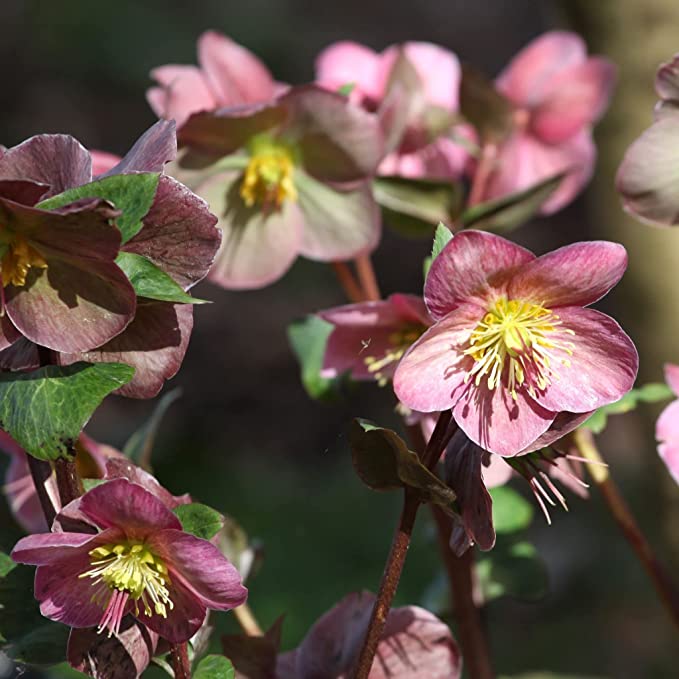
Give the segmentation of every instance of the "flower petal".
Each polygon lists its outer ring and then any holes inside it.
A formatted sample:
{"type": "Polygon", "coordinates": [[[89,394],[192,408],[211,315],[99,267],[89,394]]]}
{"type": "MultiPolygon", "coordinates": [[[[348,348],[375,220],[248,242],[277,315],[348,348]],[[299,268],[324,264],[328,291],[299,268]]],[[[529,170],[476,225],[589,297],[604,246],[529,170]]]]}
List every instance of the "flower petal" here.
{"type": "Polygon", "coordinates": [[[658,452],[661,458],[665,463],[670,473],[679,485],[679,400],[675,400],[668,405],[662,412],[659,417],[656,424],[656,437],[659,441],[658,452]]]}
{"type": "Polygon", "coordinates": [[[349,259],[373,250],[378,244],[381,232],[381,221],[378,207],[373,197],[370,185],[366,183],[352,191],[339,191],[319,182],[298,170],[295,174],[295,185],[298,190],[300,211],[304,216],[304,224],[299,250],[300,254],[317,261],[333,261],[349,259]]]}
{"type": "Polygon", "coordinates": [[[434,319],[438,320],[462,304],[473,303],[485,307],[489,298],[506,284],[516,267],[534,260],[535,256],[527,250],[501,237],[481,231],[464,231],[454,236],[432,264],[425,285],[424,297],[428,310],[434,319]]]}
{"type": "Polygon", "coordinates": [[[260,207],[247,208],[239,194],[241,173],[228,172],[213,177],[195,189],[210,205],[212,210],[218,216],[223,235],[221,247],[209,275],[210,280],[228,289],[240,289],[261,288],[282,277],[297,257],[303,229],[303,217],[297,205],[287,200],[280,210],[266,214],[260,207]]]}
{"type": "Polygon", "coordinates": [[[92,171],[93,179],[97,179],[117,165],[122,159],[118,156],[108,152],[94,149],[90,149],[90,153],[92,162],[92,171]]]}
{"type": "Polygon", "coordinates": [[[166,163],[174,160],[177,150],[176,132],[175,121],[159,120],[140,137],[119,163],[107,172],[106,176],[137,172],[162,172],[166,163]]]}
{"type": "MultiPolygon", "coordinates": [[[[37,345],[23,336],[10,346],[0,352],[0,370],[19,371],[26,371],[36,369],[40,367],[40,359],[37,345]]],[[[11,323],[8,319],[6,323],[11,323]]]]}
{"type": "Polygon", "coordinates": [[[673,59],[662,64],[658,69],[655,80],[655,91],[662,100],[679,100],[679,55],[675,55],[673,59]]]}
{"type": "Polygon", "coordinates": [[[38,201],[44,197],[49,189],[47,185],[31,181],[15,180],[0,180],[0,197],[10,200],[23,205],[34,206],[38,201]]]}
{"type": "Polygon", "coordinates": [[[72,558],[81,553],[87,554],[90,548],[82,549],[86,544],[95,537],[91,534],[62,532],[60,533],[46,533],[29,535],[19,540],[11,552],[12,559],[18,563],[41,566],[57,563],[61,560],[72,558]]]}
{"type": "Polygon", "coordinates": [[[266,67],[253,53],[222,34],[212,31],[205,31],[198,40],[198,59],[212,91],[215,95],[219,106],[230,106],[273,99],[275,90],[273,78],[266,67]]]}
{"type": "Polygon", "coordinates": [[[587,412],[617,401],[632,388],[638,369],[638,355],[633,343],[613,319],[595,310],[576,307],[566,307],[558,309],[561,325],[552,336],[563,343],[572,342],[572,353],[559,349],[550,350],[552,367],[556,371],[545,391],[536,393],[535,400],[542,406],[550,410],[577,413],[587,412]],[[569,361],[571,365],[560,365],[560,361],[569,361]],[[569,329],[574,335],[566,334],[569,329]]]}
{"type": "Polygon", "coordinates": [[[664,367],[664,372],[665,380],[668,385],[677,396],[679,396],[679,366],[677,365],[667,363],[664,367]]]}
{"type": "Polygon", "coordinates": [[[216,610],[229,610],[246,602],[248,591],[242,584],[241,577],[238,571],[220,551],[217,547],[207,540],[201,539],[180,530],[164,530],[154,533],[147,541],[153,552],[165,560],[174,583],[178,578],[185,587],[207,607],[216,610]]]}
{"type": "Polygon", "coordinates": [[[522,454],[536,451],[554,444],[567,434],[573,431],[587,420],[592,415],[594,411],[590,411],[574,413],[564,411],[559,413],[547,431],[539,437],[530,445],[522,451],[522,454]]]}
{"type": "Polygon", "coordinates": [[[80,498],[80,510],[101,528],[115,527],[125,532],[128,537],[142,539],[164,529],[174,529],[181,530],[181,524],[178,518],[156,497],[141,486],[122,478],[109,481],[93,488],[80,498]]]}
{"type": "Polygon", "coordinates": [[[473,362],[472,358],[464,355],[463,351],[467,348],[469,336],[484,314],[484,309],[472,304],[467,304],[458,308],[424,333],[402,358],[394,375],[394,390],[400,401],[413,410],[424,412],[444,411],[450,409],[458,400],[467,388],[464,380],[473,362]]]}
{"type": "Polygon", "coordinates": [[[29,180],[44,184],[49,187],[49,191],[45,194],[44,198],[61,193],[67,189],[89,183],[92,178],[90,153],[78,141],[69,135],[55,134],[45,134],[32,137],[18,145],[7,150],[0,158],[0,180],[29,180]]]}
{"type": "Polygon", "coordinates": [[[374,102],[380,101],[384,93],[384,82],[378,71],[380,56],[370,48],[351,41],[339,41],[325,48],[318,56],[315,63],[316,73],[316,81],[322,86],[334,91],[348,84],[355,85],[349,97],[352,102],[360,103],[362,98],[366,98],[374,102]]]}
{"type": "Polygon", "coordinates": [[[379,166],[378,174],[385,176],[393,175],[417,179],[425,179],[445,181],[459,179],[463,173],[469,161],[469,153],[464,147],[450,139],[442,137],[429,144],[415,151],[405,153],[398,150],[386,156],[379,166]]]}
{"type": "Polygon", "coordinates": [[[512,279],[507,288],[509,298],[530,301],[548,308],[554,308],[566,306],[585,306],[593,303],[602,298],[620,280],[626,269],[628,260],[626,250],[622,245],[607,241],[590,241],[575,243],[565,246],[541,256],[522,267],[512,279]]]}

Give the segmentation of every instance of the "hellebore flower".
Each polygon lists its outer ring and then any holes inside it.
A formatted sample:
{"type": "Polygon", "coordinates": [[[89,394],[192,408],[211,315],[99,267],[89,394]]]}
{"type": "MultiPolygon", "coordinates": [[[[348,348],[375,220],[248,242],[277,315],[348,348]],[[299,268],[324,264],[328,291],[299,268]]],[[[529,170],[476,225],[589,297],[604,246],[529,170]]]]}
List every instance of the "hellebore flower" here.
{"type": "Polygon", "coordinates": [[[19,540],[11,554],[15,561],[37,566],[34,592],[44,616],[75,628],[98,626],[100,633],[118,634],[123,617],[129,614],[172,644],[187,641],[202,625],[207,609],[229,610],[243,603],[248,596],[237,571],[213,544],[184,532],[178,519],[159,499],[139,485],[120,478],[97,486],[67,506],[57,517],[51,534],[32,535],[19,540]],[[83,532],[61,532],[61,516],[66,528],[74,526],[74,516],[80,519],[83,532]]]}
{"type": "MultiPolygon", "coordinates": [[[[679,398],[670,403],[659,416],[656,425],[656,437],[659,442],[658,452],[675,481],[679,484],[679,398]]],[[[679,397],[679,365],[666,364],[665,369],[665,380],[677,397],[679,397]]]]}
{"type": "Polygon", "coordinates": [[[454,236],[433,263],[425,285],[424,300],[435,323],[404,355],[393,378],[396,396],[409,408],[427,413],[452,409],[454,419],[467,436],[483,449],[508,457],[521,453],[550,428],[560,413],[582,414],[617,400],[632,387],[639,360],[633,343],[612,318],[586,307],[604,296],[621,278],[628,260],[623,246],[605,241],[573,244],[539,257],[501,237],[482,232],[467,231],[454,236]]]}
{"type": "Polygon", "coordinates": [[[562,208],[575,197],[589,180],[595,163],[596,149],[592,138],[591,127],[606,110],[615,79],[615,66],[603,57],[588,57],[585,44],[577,34],[554,30],[535,39],[515,56],[496,81],[497,88],[509,101],[514,108],[512,133],[499,147],[494,168],[485,191],[484,200],[503,196],[526,189],[562,172],[569,173],[542,207],[543,214],[550,214],[562,208]]]}
{"type": "Polygon", "coordinates": [[[265,66],[249,51],[229,38],[215,31],[206,31],[199,37],[197,45],[199,67],[188,65],[164,65],[151,70],[151,76],[159,85],[147,90],[147,100],[159,118],[174,119],[179,128],[193,113],[213,110],[229,106],[262,102],[272,99],[280,89],[265,66]]]}
{"type": "Polygon", "coordinates": [[[187,149],[173,172],[206,199],[217,216],[224,235],[221,249],[209,276],[212,281],[227,288],[258,288],[277,280],[287,271],[299,254],[316,261],[346,260],[368,252],[377,245],[380,232],[379,217],[368,180],[383,155],[383,139],[377,117],[349,103],[345,97],[314,86],[294,87],[268,104],[219,109],[213,112],[193,114],[178,131],[178,141],[187,149]]]}
{"type": "Polygon", "coordinates": [[[661,65],[656,75],[655,88],[660,100],[655,107],[655,121],[627,150],[618,172],[616,180],[617,189],[622,196],[625,210],[645,222],[666,226],[679,224],[679,153],[676,148],[679,143],[679,54],[671,61],[661,65]]]}
{"type": "Polygon", "coordinates": [[[351,84],[350,100],[370,111],[384,111],[387,132],[393,124],[395,137],[391,146],[396,146],[379,165],[379,174],[414,178],[448,180],[460,178],[468,159],[467,151],[448,137],[459,108],[460,64],[455,54],[436,45],[425,42],[408,42],[401,45],[393,45],[379,53],[359,44],[344,40],[329,46],[321,52],[316,61],[316,81],[322,86],[334,91],[351,84]],[[397,105],[403,111],[397,116],[387,114],[393,97],[402,99],[397,105]]]}
{"type": "MultiPolygon", "coordinates": [[[[389,610],[383,636],[378,646],[375,659],[368,679],[459,679],[462,671],[462,660],[459,648],[447,625],[425,609],[413,605],[389,610]]],[[[276,679],[345,679],[351,676],[365,635],[375,599],[374,595],[365,592],[349,594],[314,624],[299,647],[290,652],[279,655],[276,670],[276,679]]]]}
{"type": "MultiPolygon", "coordinates": [[[[115,264],[110,264],[122,278],[121,283],[132,295],[132,312],[124,325],[105,335],[99,332],[96,341],[58,346],[33,340],[57,350],[55,360],[60,366],[79,361],[124,362],[136,368],[133,380],[118,391],[122,395],[146,399],[157,394],[164,382],[178,371],[186,351],[193,324],[192,304],[180,304],[140,297],[134,306],[135,294],[127,278],[115,264]]],[[[119,251],[144,257],[176,282],[183,290],[187,290],[206,275],[220,244],[220,234],[205,202],[176,180],[166,175],[161,175],[153,202],[147,214],[142,217],[142,229],[121,246],[119,231],[111,226],[116,239],[109,256],[115,257],[119,251]]],[[[74,139],[63,135],[39,135],[8,151],[0,160],[0,180],[26,180],[45,183],[50,188],[44,197],[92,182],[92,160],[89,152],[74,139]],[[64,156],[74,169],[67,175],[63,175],[64,156]]],[[[171,122],[159,121],[139,139],[125,157],[114,164],[114,155],[95,152],[96,171],[109,170],[95,178],[143,172],[161,173],[166,163],[174,158],[176,153],[175,127],[171,122]]],[[[0,352],[0,368],[12,370],[36,369],[39,365],[37,347],[22,341],[0,352]]],[[[84,296],[84,301],[73,308],[89,310],[88,300],[97,298],[98,291],[109,292],[100,285],[93,285],[84,296]]],[[[74,336],[87,335],[76,331],[78,324],[74,321],[69,327],[69,334],[74,336]]],[[[102,239],[92,245],[99,252],[106,249],[106,242],[102,239]]],[[[88,332],[92,332],[90,326],[98,326],[98,321],[87,326],[88,332]]],[[[111,323],[104,318],[103,327],[111,323]]]]}
{"type": "Polygon", "coordinates": [[[325,377],[336,377],[348,371],[354,380],[377,380],[381,387],[390,380],[399,361],[411,344],[415,342],[433,323],[420,296],[401,294],[394,294],[383,301],[365,302],[337,307],[323,311],[318,314],[321,318],[335,326],[327,341],[321,374],[325,377]]]}

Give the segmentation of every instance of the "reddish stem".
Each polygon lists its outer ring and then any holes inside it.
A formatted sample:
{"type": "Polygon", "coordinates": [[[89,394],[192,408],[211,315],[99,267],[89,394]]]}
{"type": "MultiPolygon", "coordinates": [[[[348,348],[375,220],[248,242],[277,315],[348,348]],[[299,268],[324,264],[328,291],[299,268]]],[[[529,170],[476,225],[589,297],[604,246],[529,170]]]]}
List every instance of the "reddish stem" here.
{"type": "Polygon", "coordinates": [[[364,294],[364,298],[369,301],[379,301],[381,298],[381,293],[377,281],[376,275],[369,255],[365,254],[360,256],[355,259],[355,264],[361,286],[364,294]]]}
{"type": "Polygon", "coordinates": [[[174,672],[175,679],[191,679],[191,668],[189,660],[187,642],[170,645],[169,660],[174,672]]]}
{"type": "Polygon", "coordinates": [[[55,460],[54,464],[56,475],[58,491],[62,506],[63,506],[76,499],[84,493],[82,482],[78,474],[75,461],[75,451],[70,448],[66,457],[61,457],[55,460]]]}
{"type": "Polygon", "coordinates": [[[56,510],[48,493],[46,487],[46,483],[52,474],[52,468],[49,462],[37,459],[26,452],[27,461],[36,491],[47,525],[49,531],[56,515],[56,510]]]}
{"type": "Polygon", "coordinates": [[[356,303],[364,301],[365,297],[363,292],[360,286],[355,279],[348,265],[344,262],[332,262],[331,265],[347,297],[351,302],[356,303]]]}

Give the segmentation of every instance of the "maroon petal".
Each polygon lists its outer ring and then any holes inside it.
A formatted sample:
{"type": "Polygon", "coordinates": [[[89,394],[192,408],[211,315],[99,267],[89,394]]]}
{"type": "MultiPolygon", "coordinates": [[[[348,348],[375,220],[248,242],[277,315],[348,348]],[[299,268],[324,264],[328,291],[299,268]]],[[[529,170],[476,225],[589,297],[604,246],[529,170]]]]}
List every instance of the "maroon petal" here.
{"type": "Polygon", "coordinates": [[[242,584],[239,572],[220,551],[216,546],[206,540],[198,538],[180,530],[163,530],[152,535],[148,540],[148,544],[155,554],[164,559],[174,582],[180,580],[184,587],[208,607],[217,610],[229,610],[245,602],[247,598],[247,590],[242,584]]]}
{"type": "Polygon", "coordinates": [[[581,413],[559,412],[554,421],[546,432],[539,437],[530,445],[522,451],[522,454],[536,451],[549,446],[555,443],[569,433],[574,430],[582,424],[592,415],[593,411],[581,413]]]}
{"type": "Polygon", "coordinates": [[[73,558],[77,555],[83,553],[87,554],[89,547],[83,548],[87,543],[93,539],[93,535],[84,533],[73,533],[64,532],[60,533],[47,533],[30,535],[19,540],[12,551],[11,556],[13,560],[19,563],[42,566],[49,565],[64,559],[73,558]]]}
{"type": "Polygon", "coordinates": [[[176,129],[174,120],[159,120],[142,135],[119,163],[103,175],[107,176],[137,172],[162,172],[164,165],[175,158],[177,152],[176,129]]]}
{"type": "Polygon", "coordinates": [[[144,539],[149,535],[164,529],[174,529],[181,530],[181,524],[178,518],[155,496],[140,486],[121,478],[113,480],[97,486],[83,495],[80,501],[80,510],[101,528],[119,528],[131,539],[144,539]]]}
{"type": "Polygon", "coordinates": [[[454,236],[448,244],[433,262],[427,277],[424,296],[427,307],[432,316],[436,320],[441,318],[460,305],[471,302],[485,307],[489,297],[496,294],[495,290],[505,285],[516,268],[536,258],[531,252],[499,236],[479,231],[465,231],[454,236]]]}
{"type": "Polygon", "coordinates": [[[60,365],[68,365],[79,361],[96,362],[121,362],[135,367],[134,379],[115,392],[123,396],[135,398],[152,398],[160,391],[165,381],[175,375],[180,367],[187,349],[193,325],[193,305],[178,304],[140,299],[132,322],[118,335],[98,348],[80,353],[69,352],[60,354],[58,358],[60,365]]]}
{"type": "Polygon", "coordinates": [[[50,188],[45,197],[61,193],[67,189],[89,183],[92,177],[90,153],[77,140],[68,135],[57,134],[53,135],[45,134],[35,136],[12,148],[8,149],[0,159],[0,180],[28,180],[44,184],[50,188]]]}
{"type": "MultiPolygon", "coordinates": [[[[24,337],[22,337],[8,347],[0,352],[0,370],[21,371],[25,371],[37,369],[40,365],[40,359],[37,345],[24,337]]],[[[7,317],[7,323],[11,323],[7,317]]]]}
{"type": "Polygon", "coordinates": [[[123,250],[147,257],[186,289],[205,277],[212,264],[221,240],[221,233],[216,227],[217,219],[210,211],[208,204],[182,184],[168,176],[162,176],[151,208],[143,221],[143,229],[123,246],[123,250]]]}
{"type": "Polygon", "coordinates": [[[7,315],[3,315],[0,319],[0,352],[11,346],[19,340],[22,336],[21,334],[12,323],[7,315]]]}
{"type": "Polygon", "coordinates": [[[0,180],[0,197],[10,200],[23,205],[34,206],[41,198],[45,197],[49,188],[47,185],[30,181],[12,180],[0,180]]]}

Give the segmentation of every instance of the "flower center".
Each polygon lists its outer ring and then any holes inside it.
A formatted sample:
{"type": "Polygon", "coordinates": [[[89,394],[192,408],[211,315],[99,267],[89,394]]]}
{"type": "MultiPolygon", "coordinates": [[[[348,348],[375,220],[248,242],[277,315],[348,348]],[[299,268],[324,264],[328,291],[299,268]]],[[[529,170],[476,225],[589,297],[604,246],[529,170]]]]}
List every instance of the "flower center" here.
{"type": "Polygon", "coordinates": [[[296,201],[297,193],[293,180],[294,166],[293,155],[290,149],[283,144],[272,142],[262,142],[253,144],[253,151],[245,172],[240,189],[240,195],[247,207],[253,207],[256,203],[266,208],[280,209],[285,200],[296,201]]]}
{"type": "MultiPolygon", "coordinates": [[[[555,371],[555,362],[569,368],[571,362],[554,352],[559,351],[572,356],[574,346],[573,342],[560,340],[555,334],[561,323],[558,316],[541,305],[523,301],[500,298],[489,310],[471,334],[468,348],[463,352],[474,359],[474,365],[465,377],[465,383],[473,378],[477,387],[486,376],[488,388],[492,390],[500,385],[507,365],[506,384],[513,398],[517,399],[516,390],[525,384],[529,394],[534,395],[535,389],[543,390],[558,376],[555,371]]],[[[574,335],[571,329],[560,328],[559,333],[574,335]]]]}
{"type": "Polygon", "coordinates": [[[388,341],[389,345],[382,356],[369,355],[364,358],[364,362],[369,372],[373,374],[379,386],[385,386],[388,381],[388,377],[383,373],[386,367],[391,366],[399,361],[411,345],[418,340],[421,335],[427,330],[426,326],[419,324],[409,324],[388,336],[388,341]]]}
{"type": "Polygon", "coordinates": [[[4,245],[5,251],[0,262],[3,288],[8,285],[21,286],[25,285],[28,272],[32,267],[43,269],[47,268],[47,263],[41,254],[34,248],[20,235],[14,233],[10,236],[7,232],[3,232],[0,237],[0,245],[4,245]]]}
{"type": "Polygon", "coordinates": [[[88,577],[94,580],[92,584],[96,589],[91,600],[102,604],[104,612],[98,631],[109,628],[109,635],[118,633],[126,603],[130,597],[135,601],[135,616],[140,614],[138,602],[142,602],[144,615],[151,616],[154,612],[166,619],[168,606],[171,610],[175,606],[170,598],[167,585],[171,582],[167,568],[162,559],[156,555],[143,543],[132,541],[126,541],[121,543],[111,543],[100,546],[89,552],[92,568],[78,577],[83,578],[88,577]]]}

